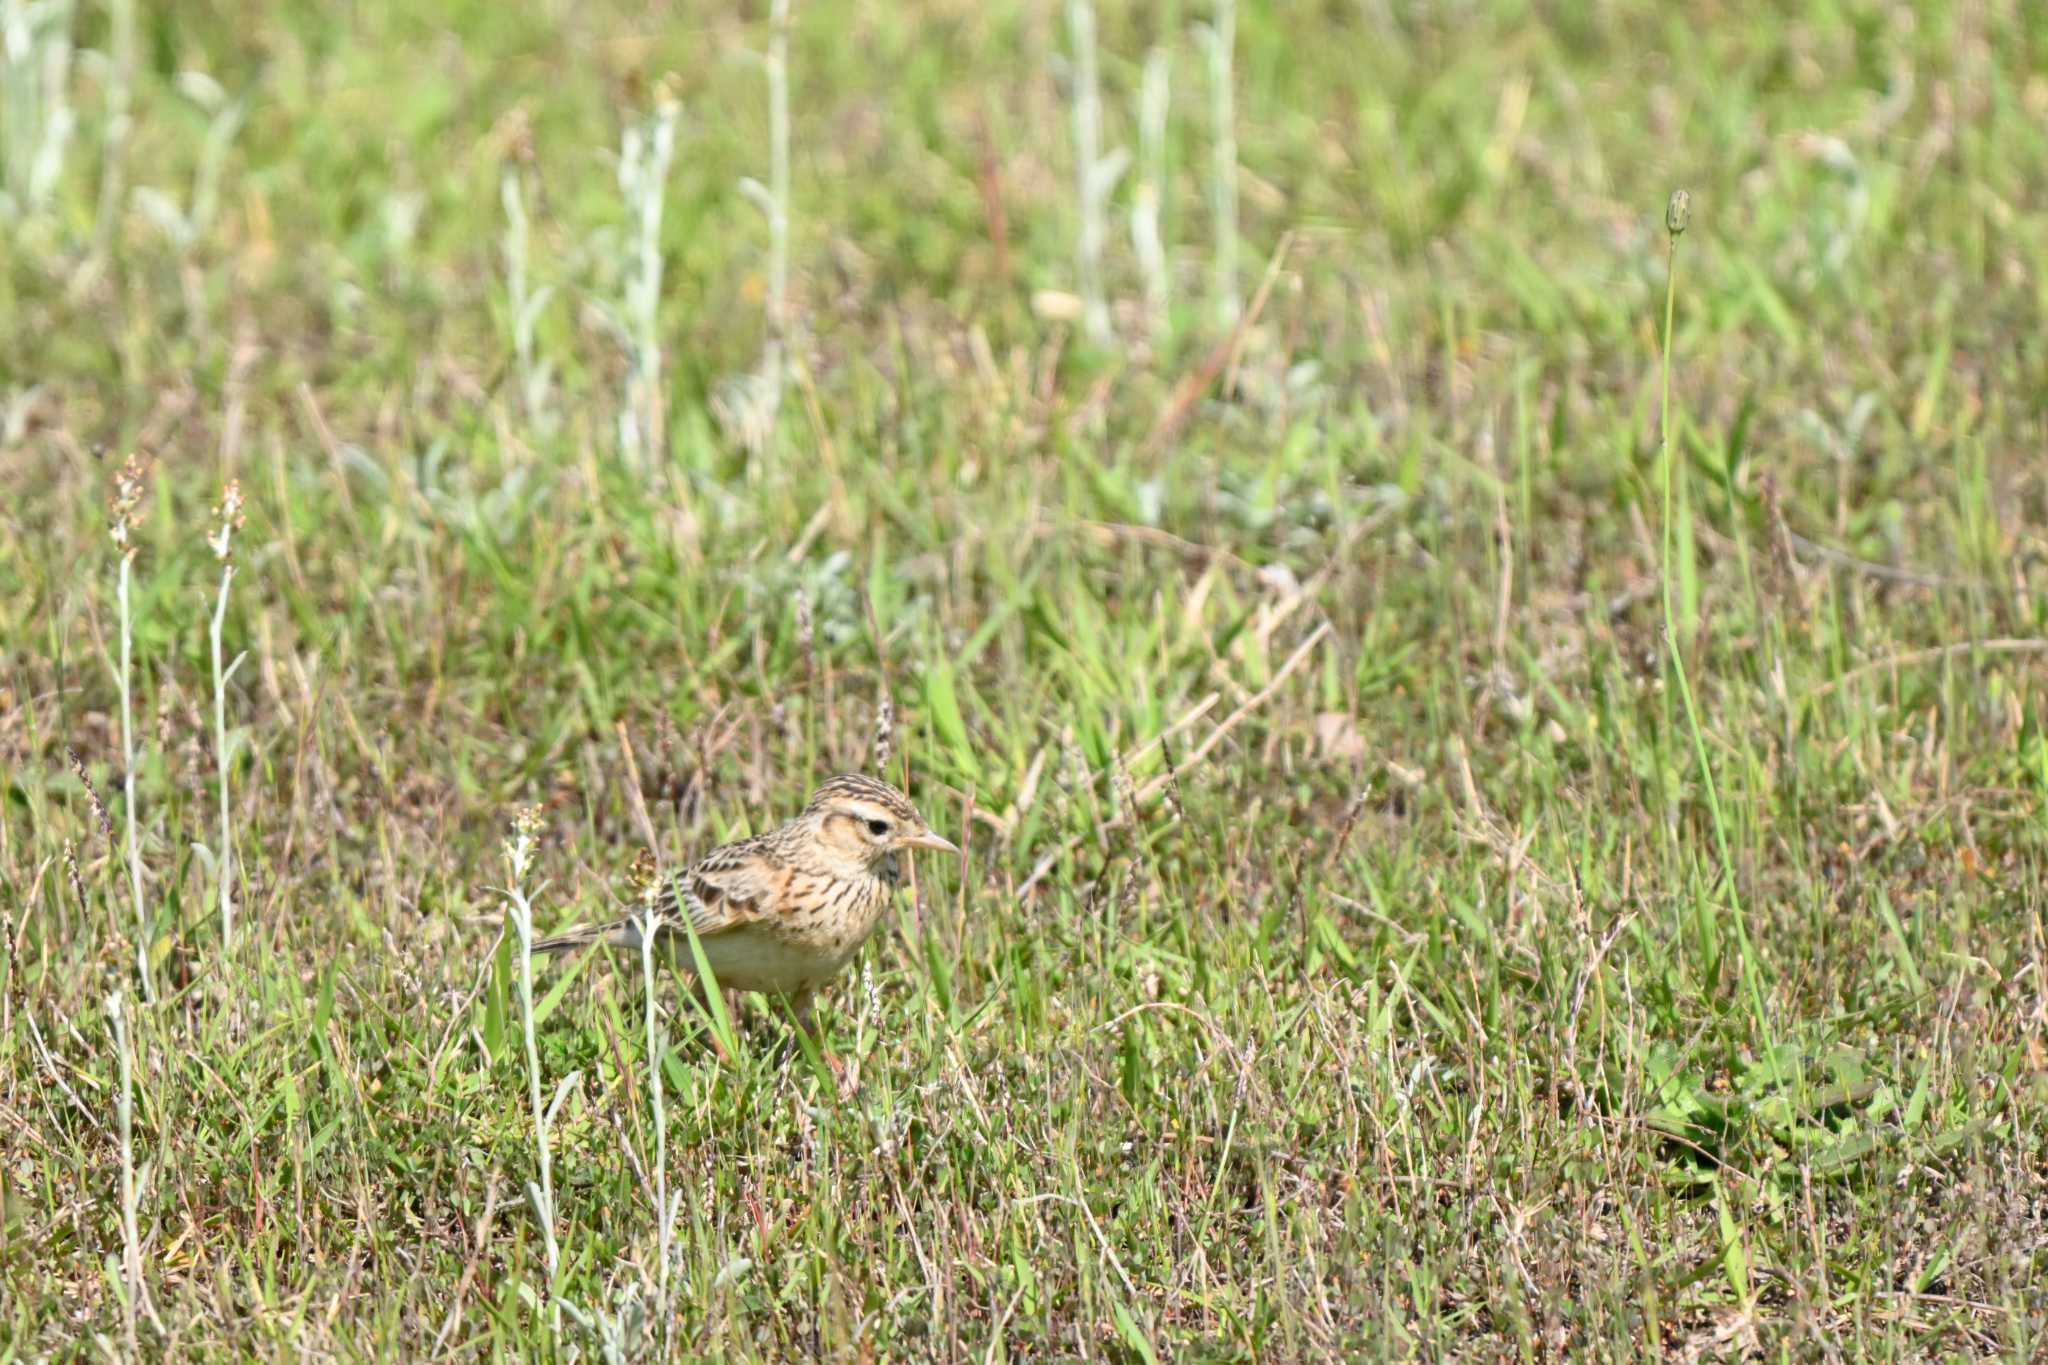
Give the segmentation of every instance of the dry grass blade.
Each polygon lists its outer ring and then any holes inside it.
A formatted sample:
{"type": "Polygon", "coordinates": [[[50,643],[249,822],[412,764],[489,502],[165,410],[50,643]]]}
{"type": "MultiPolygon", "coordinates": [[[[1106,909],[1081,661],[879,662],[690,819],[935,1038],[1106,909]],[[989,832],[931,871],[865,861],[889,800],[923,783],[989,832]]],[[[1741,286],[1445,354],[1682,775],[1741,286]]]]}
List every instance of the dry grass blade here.
{"type": "MultiPolygon", "coordinates": [[[[2039,5],[1891,6],[1863,43],[1883,91],[1842,58],[1840,6],[1076,4],[942,9],[770,0],[673,26],[620,6],[436,6],[430,23],[335,23],[310,6],[0,3],[0,222],[7,234],[0,431],[0,1337],[15,1357],[375,1358],[918,1360],[1804,1357],[2035,1358],[2048,951],[2048,550],[2041,460],[2039,5]],[[857,934],[766,853],[729,891],[762,938],[648,934],[644,849],[705,861],[840,772],[895,777],[962,854],[876,865],[857,934]],[[778,976],[814,1001],[690,991],[700,963],[732,981],[810,931],[827,945],[778,976]],[[120,1073],[103,1001],[126,995],[132,1218],[117,1217],[120,1073]],[[503,877],[499,801],[542,801],[503,877]],[[1676,165],[1695,168],[1690,198],[1617,201],[1676,165]]],[[[888,839],[842,808],[832,837],[888,839]]]]}
{"type": "Polygon", "coordinates": [[[1235,365],[1245,337],[1262,313],[1293,241],[1293,233],[1285,233],[1275,249],[1259,287],[1249,305],[1238,317],[1229,334],[1213,346],[1198,366],[1178,383],[1156,419],[1146,443],[1146,454],[1156,454],[1179,430],[1186,421],[1199,398],[1220,375],[1235,365]]]}
{"type": "Polygon", "coordinates": [[[1847,685],[1875,673],[1891,671],[1978,653],[2017,655],[2048,654],[2048,639],[2032,638],[1997,638],[1988,640],[1961,642],[1906,651],[1858,665],[1811,689],[1804,694],[1803,700],[1810,701],[1826,696],[1847,685]]]}
{"type": "MultiPolygon", "coordinates": [[[[1130,811],[1149,802],[1179,777],[1202,763],[1243,721],[1269,702],[1294,672],[1298,670],[1331,632],[1329,622],[1320,623],[1282,665],[1271,680],[1214,727],[1185,759],[1138,787],[1131,798],[1130,811]]],[[[1097,833],[1122,828],[1135,817],[1121,811],[1089,833],[1070,836],[1056,848],[1042,855],[1016,893],[1019,900],[1026,900],[1058,863],[1088,838],[1097,833]]],[[[1157,736],[1135,752],[1142,754],[1161,741],[1157,736]]],[[[1205,712],[1216,699],[1213,694],[1198,709],[1205,712]]]]}

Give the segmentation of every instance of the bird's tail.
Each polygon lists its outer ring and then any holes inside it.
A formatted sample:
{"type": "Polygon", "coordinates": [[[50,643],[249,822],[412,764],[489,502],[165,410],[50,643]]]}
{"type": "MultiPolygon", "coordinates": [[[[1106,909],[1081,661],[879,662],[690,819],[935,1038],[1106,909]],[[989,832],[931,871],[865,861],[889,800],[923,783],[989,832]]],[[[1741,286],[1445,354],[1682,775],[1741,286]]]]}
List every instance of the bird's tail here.
{"type": "Polygon", "coordinates": [[[591,946],[604,945],[630,950],[639,950],[641,938],[638,924],[629,918],[606,923],[579,925],[534,943],[535,953],[554,954],[572,952],[591,946]]]}

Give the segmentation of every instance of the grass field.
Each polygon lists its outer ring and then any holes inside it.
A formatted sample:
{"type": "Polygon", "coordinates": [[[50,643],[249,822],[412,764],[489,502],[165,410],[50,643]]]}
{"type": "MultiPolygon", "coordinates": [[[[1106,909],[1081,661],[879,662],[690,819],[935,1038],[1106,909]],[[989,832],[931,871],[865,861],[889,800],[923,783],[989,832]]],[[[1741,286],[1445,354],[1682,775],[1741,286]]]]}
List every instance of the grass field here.
{"type": "Polygon", "coordinates": [[[2015,2],[1242,4],[1219,51],[1210,0],[1100,8],[1092,63],[1061,4],[796,0],[787,29],[787,199],[779,195],[770,0],[726,6],[1,2],[0,110],[0,1358],[1504,1359],[2038,1359],[2048,1338],[2048,734],[2041,709],[2048,658],[2048,31],[2015,2]],[[791,813],[822,777],[875,765],[885,761],[966,859],[931,857],[820,1018],[849,1086],[757,998],[708,1015],[630,956],[535,969],[529,1037],[506,846],[521,811],[534,931],[614,912],[649,840],[669,865],[791,813]],[[1077,137],[1107,166],[1079,190],[1077,137]]]}

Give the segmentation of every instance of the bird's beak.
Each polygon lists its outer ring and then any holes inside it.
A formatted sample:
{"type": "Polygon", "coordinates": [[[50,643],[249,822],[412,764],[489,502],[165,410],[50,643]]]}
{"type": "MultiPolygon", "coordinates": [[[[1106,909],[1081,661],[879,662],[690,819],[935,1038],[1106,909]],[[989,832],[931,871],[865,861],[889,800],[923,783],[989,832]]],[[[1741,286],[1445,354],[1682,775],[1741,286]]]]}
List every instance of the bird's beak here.
{"type": "Polygon", "coordinates": [[[958,855],[961,851],[956,845],[934,831],[927,829],[916,835],[904,839],[901,844],[905,847],[929,849],[958,855]]]}

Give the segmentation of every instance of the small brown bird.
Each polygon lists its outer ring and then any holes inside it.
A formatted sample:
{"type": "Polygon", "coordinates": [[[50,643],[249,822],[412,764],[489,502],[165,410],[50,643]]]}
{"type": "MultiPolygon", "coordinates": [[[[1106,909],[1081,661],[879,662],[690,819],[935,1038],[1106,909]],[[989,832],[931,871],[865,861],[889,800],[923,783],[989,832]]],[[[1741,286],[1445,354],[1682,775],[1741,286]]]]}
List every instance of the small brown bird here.
{"type": "MultiPolygon", "coordinates": [[[[886,907],[896,883],[895,853],[921,847],[958,854],[961,850],[933,830],[903,793],[886,783],[858,775],[842,775],[821,785],[799,816],[766,833],[718,847],[662,888],[652,905],[657,949],[687,965],[693,963],[684,922],[696,933],[719,986],[787,997],[800,1021],[808,1027],[813,993],[839,973],[868,937],[886,907]],[[685,919],[677,917],[678,893],[685,919]]],[[[536,951],[556,954],[600,943],[639,952],[644,915],[636,914],[607,923],[576,927],[535,944],[536,951]]]]}

